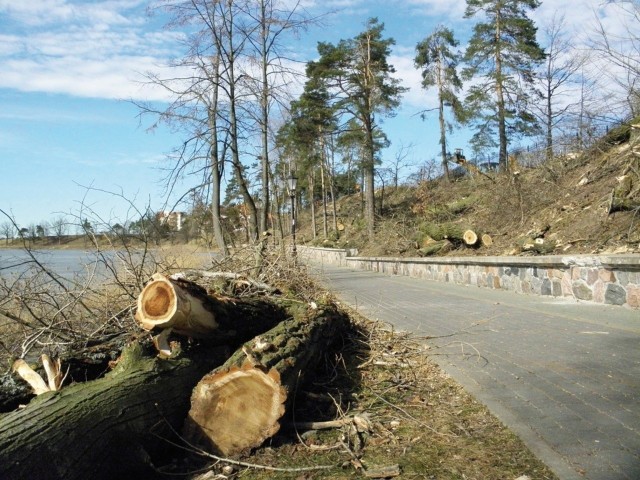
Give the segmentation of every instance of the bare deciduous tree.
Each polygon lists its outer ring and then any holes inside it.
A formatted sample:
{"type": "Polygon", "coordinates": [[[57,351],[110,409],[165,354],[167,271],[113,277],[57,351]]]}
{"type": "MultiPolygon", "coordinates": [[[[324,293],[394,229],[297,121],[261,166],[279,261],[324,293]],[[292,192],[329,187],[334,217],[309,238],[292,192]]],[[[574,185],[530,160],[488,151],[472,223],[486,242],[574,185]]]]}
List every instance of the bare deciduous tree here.
{"type": "Polygon", "coordinates": [[[537,73],[536,84],[538,93],[543,101],[539,103],[534,102],[532,110],[543,127],[545,143],[545,154],[547,161],[553,157],[554,133],[559,125],[567,119],[569,114],[578,107],[578,103],[575,99],[577,84],[581,79],[580,74],[587,59],[583,53],[578,52],[567,32],[565,18],[556,13],[550,22],[543,30],[543,45],[546,55],[545,62],[541,64],[537,73]]]}
{"type": "Polygon", "coordinates": [[[54,218],[51,222],[51,227],[55,236],[57,237],[59,245],[60,244],[62,236],[64,236],[68,230],[69,224],[67,218],[61,215],[54,218]]]}
{"type": "Polygon", "coordinates": [[[16,229],[13,223],[8,221],[7,221],[0,223],[0,234],[1,234],[5,237],[5,241],[7,245],[9,243],[9,239],[13,238],[14,235],[16,231],[16,229]]]}
{"type": "Polygon", "coordinates": [[[615,32],[609,31],[601,19],[596,17],[595,35],[591,36],[589,45],[595,52],[599,53],[601,59],[614,68],[604,69],[609,75],[610,79],[622,87],[626,93],[625,103],[634,116],[640,109],[640,3],[636,0],[608,0],[606,5],[617,9],[623,22],[615,32]]]}

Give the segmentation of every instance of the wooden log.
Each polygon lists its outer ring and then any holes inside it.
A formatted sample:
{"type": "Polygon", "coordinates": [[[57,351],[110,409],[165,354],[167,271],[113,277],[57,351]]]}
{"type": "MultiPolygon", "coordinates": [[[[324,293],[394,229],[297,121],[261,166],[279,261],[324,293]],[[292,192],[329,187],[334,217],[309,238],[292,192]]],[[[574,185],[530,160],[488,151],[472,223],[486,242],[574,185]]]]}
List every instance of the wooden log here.
{"type": "MultiPolygon", "coordinates": [[[[436,241],[448,240],[454,244],[470,246],[476,246],[478,243],[478,235],[471,227],[448,223],[439,224],[431,223],[424,223],[419,228],[420,232],[426,237],[428,237],[436,241]]],[[[426,247],[429,245],[423,245],[426,247]]]]}
{"type": "Polygon", "coordinates": [[[493,244],[493,240],[492,237],[488,234],[482,234],[481,236],[481,240],[482,246],[487,247],[491,246],[493,244]]]}
{"type": "Polygon", "coordinates": [[[250,338],[274,326],[274,319],[283,319],[285,312],[273,302],[259,297],[248,297],[240,299],[211,295],[202,286],[183,278],[171,278],[156,273],[137,298],[137,309],[135,317],[141,327],[147,330],[158,330],[172,328],[175,333],[200,338],[216,339],[222,344],[239,335],[245,338],[250,338]]]}
{"type": "Polygon", "coordinates": [[[473,247],[471,246],[476,246],[478,243],[479,238],[475,231],[471,230],[472,229],[468,229],[466,230],[465,230],[462,237],[465,244],[468,246],[473,247]]]}
{"type": "Polygon", "coordinates": [[[207,291],[199,287],[194,287],[194,283],[171,279],[161,274],[156,273],[152,276],[152,280],[146,285],[138,297],[135,318],[143,329],[147,330],[172,328],[178,333],[194,336],[205,336],[218,329],[219,325],[213,312],[205,307],[207,300],[207,291]]]}
{"type": "Polygon", "coordinates": [[[24,408],[0,416],[0,479],[15,479],[62,480],[156,478],[151,463],[162,462],[167,445],[165,439],[171,438],[170,426],[179,429],[189,409],[189,398],[193,387],[204,374],[224,361],[225,356],[222,348],[183,352],[180,356],[167,360],[155,359],[150,349],[136,342],[125,350],[115,369],[103,378],[90,382],[63,387],[60,391],[44,393],[24,408]]]}
{"type": "Polygon", "coordinates": [[[309,308],[284,321],[268,332],[246,344],[222,365],[203,378],[194,389],[191,401],[191,409],[184,427],[184,436],[191,441],[222,455],[234,455],[261,444],[279,430],[281,417],[292,399],[289,393],[299,386],[311,365],[320,361],[330,345],[339,337],[338,332],[347,326],[347,317],[332,306],[324,306],[318,309],[309,308]]]}
{"type": "Polygon", "coordinates": [[[419,255],[424,256],[442,255],[450,251],[454,248],[453,244],[448,240],[442,240],[438,241],[435,241],[418,250],[419,255]]]}

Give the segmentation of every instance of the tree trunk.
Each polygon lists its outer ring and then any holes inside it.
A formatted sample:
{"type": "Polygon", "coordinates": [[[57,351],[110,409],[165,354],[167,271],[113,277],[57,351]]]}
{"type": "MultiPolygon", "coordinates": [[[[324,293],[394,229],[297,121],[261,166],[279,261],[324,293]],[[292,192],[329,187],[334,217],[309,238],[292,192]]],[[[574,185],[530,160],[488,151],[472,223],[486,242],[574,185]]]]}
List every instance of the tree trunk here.
{"type": "Polygon", "coordinates": [[[323,227],[323,234],[325,239],[329,238],[328,237],[328,227],[327,200],[326,192],[325,171],[325,161],[323,156],[324,154],[324,147],[322,147],[321,159],[320,163],[321,179],[322,203],[323,227]]]}
{"type": "Polygon", "coordinates": [[[205,289],[196,283],[183,279],[173,279],[156,273],[140,294],[137,301],[138,307],[135,318],[145,330],[173,328],[175,332],[193,337],[215,338],[220,341],[225,341],[239,337],[249,338],[271,328],[286,316],[284,309],[267,300],[256,298],[230,299],[209,295],[205,289]]]}
{"type": "Polygon", "coordinates": [[[316,219],[314,191],[315,187],[314,180],[314,171],[312,167],[309,172],[309,201],[311,209],[312,238],[315,240],[317,236],[317,232],[316,219]]]}
{"type": "Polygon", "coordinates": [[[439,120],[440,134],[441,156],[441,161],[446,181],[450,182],[450,177],[447,158],[446,137],[446,126],[444,112],[444,98],[443,91],[444,89],[442,75],[443,77],[442,53],[440,50],[437,59],[437,86],[439,94],[438,98],[439,102],[439,120]]]}
{"type": "Polygon", "coordinates": [[[422,248],[418,249],[419,256],[430,256],[438,254],[442,254],[446,253],[450,251],[454,248],[453,244],[448,240],[442,240],[438,241],[434,241],[426,245],[422,248]]]}
{"type": "Polygon", "coordinates": [[[502,72],[502,53],[499,48],[501,40],[501,33],[500,12],[498,11],[496,17],[496,27],[495,38],[496,42],[495,65],[497,115],[499,139],[499,165],[502,172],[508,172],[507,145],[506,120],[506,114],[504,94],[504,78],[502,72]]]}
{"type": "Polygon", "coordinates": [[[347,326],[347,317],[331,305],[318,309],[299,312],[295,317],[284,321],[268,332],[247,343],[226,362],[203,378],[194,389],[191,402],[192,406],[185,424],[184,436],[193,443],[198,443],[224,455],[233,455],[260,445],[279,430],[281,417],[292,400],[290,393],[295,391],[313,362],[318,363],[328,348],[339,336],[339,331],[347,326]]]}
{"type": "Polygon", "coordinates": [[[220,206],[222,171],[222,162],[220,162],[220,154],[218,146],[218,126],[217,122],[220,68],[220,59],[217,55],[213,60],[213,70],[214,80],[211,102],[208,112],[208,117],[210,132],[210,153],[211,175],[211,202],[212,226],[215,239],[221,254],[226,257],[230,254],[226,243],[224,237],[221,220],[222,219],[220,206]]]}
{"type": "Polygon", "coordinates": [[[437,241],[448,240],[454,243],[461,244],[463,243],[469,247],[477,245],[478,241],[478,234],[471,228],[454,224],[440,224],[428,223],[420,226],[420,231],[425,235],[437,241]]]}
{"type": "Polygon", "coordinates": [[[170,424],[174,430],[184,421],[189,409],[189,396],[194,386],[202,376],[224,360],[222,351],[212,351],[166,360],[145,356],[143,347],[137,342],[125,350],[115,370],[103,378],[90,382],[72,385],[57,392],[49,392],[39,396],[25,408],[0,416],[0,478],[18,480],[23,479],[54,480],[149,479],[158,477],[151,466],[154,461],[165,463],[167,440],[172,438],[170,424]]]}

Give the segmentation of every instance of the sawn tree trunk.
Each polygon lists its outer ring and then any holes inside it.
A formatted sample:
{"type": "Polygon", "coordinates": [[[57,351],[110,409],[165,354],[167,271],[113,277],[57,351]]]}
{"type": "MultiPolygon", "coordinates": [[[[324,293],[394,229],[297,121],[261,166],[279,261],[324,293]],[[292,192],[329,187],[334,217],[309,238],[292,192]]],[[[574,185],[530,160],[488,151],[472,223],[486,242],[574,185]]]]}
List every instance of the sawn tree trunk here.
{"type": "Polygon", "coordinates": [[[339,332],[347,326],[347,317],[332,306],[324,306],[319,309],[308,309],[281,323],[268,332],[247,343],[224,363],[202,379],[194,390],[191,401],[191,409],[184,428],[185,437],[191,441],[223,455],[233,455],[261,444],[279,430],[281,417],[292,400],[293,392],[300,386],[309,366],[322,359],[329,346],[340,337],[339,332]]]}

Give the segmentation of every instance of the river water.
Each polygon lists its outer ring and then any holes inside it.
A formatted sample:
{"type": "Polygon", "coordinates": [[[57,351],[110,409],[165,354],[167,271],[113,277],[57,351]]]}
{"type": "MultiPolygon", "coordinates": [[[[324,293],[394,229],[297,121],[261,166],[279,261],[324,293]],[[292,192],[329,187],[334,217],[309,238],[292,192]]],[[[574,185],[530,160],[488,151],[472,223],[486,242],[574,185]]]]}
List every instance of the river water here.
{"type": "MultiPolygon", "coordinates": [[[[64,278],[71,279],[78,276],[90,276],[104,279],[113,274],[105,267],[105,261],[116,267],[122,267],[124,262],[117,258],[119,251],[100,251],[102,257],[99,262],[95,251],[75,250],[52,250],[32,250],[33,254],[40,263],[52,272],[64,278]]],[[[24,249],[0,249],[0,276],[5,278],[35,272],[35,263],[24,249]]],[[[203,265],[210,263],[210,259],[216,255],[212,253],[200,253],[203,265]]],[[[146,262],[149,267],[153,267],[153,252],[147,252],[147,258],[146,262]]],[[[142,258],[142,253],[139,259],[132,258],[132,262],[139,264],[142,258]]],[[[128,254],[122,256],[128,258],[128,254]]]]}
{"type": "MultiPolygon", "coordinates": [[[[80,250],[34,250],[32,252],[38,261],[43,265],[52,271],[64,277],[69,277],[87,272],[85,266],[95,261],[95,257],[87,252],[80,250]]],[[[36,264],[27,253],[21,249],[0,249],[0,276],[6,276],[22,274],[36,264]]]]}

